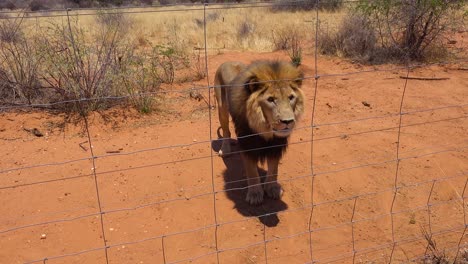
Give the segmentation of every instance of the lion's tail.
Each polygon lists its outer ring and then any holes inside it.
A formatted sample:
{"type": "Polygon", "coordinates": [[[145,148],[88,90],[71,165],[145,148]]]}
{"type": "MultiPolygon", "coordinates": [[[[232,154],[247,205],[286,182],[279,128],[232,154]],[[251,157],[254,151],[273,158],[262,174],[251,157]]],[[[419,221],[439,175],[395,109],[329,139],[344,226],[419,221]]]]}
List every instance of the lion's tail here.
{"type": "Polygon", "coordinates": [[[221,130],[221,126],[219,126],[217,130],[217,134],[218,138],[222,138],[220,131],[221,130]]]}

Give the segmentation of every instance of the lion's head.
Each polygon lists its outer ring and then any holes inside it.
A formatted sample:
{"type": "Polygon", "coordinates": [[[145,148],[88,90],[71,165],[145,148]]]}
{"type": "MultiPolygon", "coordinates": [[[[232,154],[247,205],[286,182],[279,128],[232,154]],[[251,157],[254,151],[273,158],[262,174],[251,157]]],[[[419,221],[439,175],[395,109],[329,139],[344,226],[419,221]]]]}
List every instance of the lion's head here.
{"type": "Polygon", "coordinates": [[[248,90],[248,94],[245,111],[250,128],[265,138],[271,138],[273,135],[277,137],[288,137],[304,110],[304,97],[301,89],[303,74],[298,68],[289,63],[276,61],[274,62],[257,62],[248,67],[244,74],[244,87],[248,90]]]}

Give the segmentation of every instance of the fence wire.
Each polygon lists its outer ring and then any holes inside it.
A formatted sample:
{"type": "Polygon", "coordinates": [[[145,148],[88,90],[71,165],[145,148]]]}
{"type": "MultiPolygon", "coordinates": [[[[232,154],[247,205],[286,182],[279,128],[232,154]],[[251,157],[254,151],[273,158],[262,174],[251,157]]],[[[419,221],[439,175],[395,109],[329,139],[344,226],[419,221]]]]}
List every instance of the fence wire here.
{"type": "MultiPolygon", "coordinates": [[[[210,84],[206,16],[207,10],[269,7],[274,4],[294,5],[305,1],[283,1],[270,3],[259,2],[251,3],[233,4],[221,6],[205,4],[180,8],[170,5],[169,9],[143,10],[139,7],[111,8],[107,10],[125,14],[139,14],[149,12],[180,12],[203,11],[203,25],[205,61],[207,85],[178,90],[162,90],[151,93],[142,94],[142,96],[172,93],[185,93],[191,90],[204,90],[208,93],[209,129],[208,139],[196,142],[161,146],[122,153],[95,154],[88,119],[84,116],[86,136],[91,156],[74,159],[0,169],[0,177],[8,178],[12,173],[21,173],[40,168],[46,169],[86,161],[92,161],[92,173],[81,175],[66,175],[61,178],[48,178],[44,180],[0,186],[0,191],[14,190],[28,186],[49,184],[53,182],[74,180],[80,178],[92,177],[94,190],[96,195],[96,207],[88,206],[41,214],[42,217],[64,214],[80,213],[89,209],[95,209],[92,213],[81,214],[77,216],[56,218],[46,221],[35,221],[2,229],[0,234],[8,234],[18,231],[61,223],[72,223],[82,219],[99,217],[101,246],[88,248],[58,255],[45,256],[36,260],[22,259],[23,263],[45,263],[49,261],[84,255],[93,252],[104,252],[106,263],[111,262],[111,249],[129,245],[139,245],[148,241],[160,241],[162,258],[154,261],[158,263],[175,263],[190,262],[216,255],[216,263],[223,263],[219,255],[226,252],[238,251],[261,246],[264,264],[274,259],[268,245],[274,242],[302,237],[306,237],[308,242],[308,263],[331,263],[348,260],[355,264],[359,256],[390,249],[390,254],[372,261],[393,263],[398,246],[421,241],[426,243],[424,256],[415,256],[411,261],[424,260],[429,252],[432,238],[446,234],[460,235],[456,247],[450,248],[456,252],[455,259],[459,257],[460,250],[466,246],[463,242],[467,230],[466,199],[466,191],[468,184],[468,171],[460,169],[455,173],[448,175],[442,172],[441,177],[404,184],[399,183],[402,161],[448,153],[466,153],[468,140],[464,140],[456,144],[442,144],[403,151],[401,144],[402,136],[402,128],[454,121],[461,122],[465,120],[467,103],[404,111],[405,95],[412,88],[409,84],[411,69],[455,63],[449,62],[430,64],[407,65],[388,69],[377,69],[343,73],[319,74],[318,50],[319,8],[315,11],[314,47],[314,71],[302,79],[313,81],[313,97],[310,124],[294,130],[310,130],[310,140],[289,142],[290,145],[310,144],[310,173],[301,174],[282,173],[290,178],[278,179],[279,183],[288,183],[305,179],[310,180],[310,203],[281,210],[243,217],[237,220],[218,219],[218,211],[217,196],[231,192],[246,190],[246,186],[221,189],[216,187],[214,158],[213,151],[206,155],[111,170],[97,169],[96,163],[118,157],[132,156],[148,152],[167,151],[168,149],[208,145],[215,141],[212,134],[213,129],[212,112],[212,90],[217,87],[210,84]],[[398,113],[321,123],[316,122],[317,100],[320,96],[318,80],[329,77],[355,76],[359,74],[398,70],[406,70],[406,76],[399,103],[398,113]],[[177,192],[164,191],[146,198],[159,200],[126,207],[117,206],[112,209],[102,207],[99,178],[105,175],[192,161],[208,162],[209,158],[211,182],[202,186],[186,187],[184,191],[200,191],[190,196],[167,198],[177,192]],[[106,217],[113,214],[136,212],[142,209],[180,201],[187,201],[212,196],[213,217],[212,222],[195,228],[160,234],[153,234],[144,238],[115,243],[109,243],[106,238],[106,217]],[[395,151],[381,156],[383,160],[375,162],[376,155],[371,159],[357,159],[336,163],[335,165],[352,165],[330,170],[329,166],[317,164],[316,142],[340,138],[344,134],[319,136],[315,132],[316,128],[357,123],[387,118],[396,118],[396,124],[389,127],[349,133],[345,136],[356,136],[385,131],[395,131],[396,142],[395,151]],[[394,185],[374,191],[362,192],[317,202],[316,179],[323,176],[365,168],[392,165],[396,166],[392,176],[394,185]],[[287,214],[294,212],[303,212],[307,220],[307,229],[282,236],[267,236],[271,232],[263,221],[261,240],[234,247],[224,247],[220,245],[218,234],[219,228],[243,222],[254,221],[268,216],[287,214]],[[205,253],[170,262],[168,249],[176,246],[168,242],[168,238],[186,234],[197,236],[197,232],[213,230],[214,247],[205,253]],[[347,226],[351,231],[351,243],[344,244],[350,249],[346,253],[332,254],[325,257],[317,257],[320,250],[313,237],[319,237],[321,232],[340,229],[347,226]],[[359,238],[356,233],[358,223],[373,222],[385,218],[390,218],[390,236],[379,236],[383,243],[376,246],[358,247],[359,238]],[[413,235],[397,238],[396,220],[399,216],[423,211],[427,216],[427,222],[422,225],[428,236],[413,235]],[[351,211],[349,218],[341,223],[314,227],[314,220],[318,218],[315,211],[324,206],[349,202],[351,211]],[[359,201],[375,197],[386,193],[392,195],[389,211],[367,217],[358,217],[357,208],[359,201]],[[405,209],[397,209],[395,204],[400,191],[427,185],[429,189],[426,202],[422,205],[405,209]],[[455,226],[437,224],[432,221],[434,208],[448,204],[462,207],[463,219],[455,226]],[[461,194],[451,199],[438,201],[433,200],[436,185],[456,179],[466,179],[461,194]],[[463,114],[457,116],[428,121],[408,123],[403,122],[404,116],[427,112],[433,112],[456,108],[461,109],[463,114]]],[[[53,102],[45,104],[25,104],[2,106],[0,111],[25,110],[32,108],[52,108],[59,105],[97,100],[127,100],[129,96],[90,98],[53,102]]],[[[96,15],[93,9],[84,9],[68,14],[51,14],[65,10],[51,10],[42,14],[30,13],[25,18],[96,15]]],[[[15,222],[29,218],[26,216],[21,218],[2,218],[6,222],[15,222]]],[[[225,181],[225,184],[238,183],[245,183],[246,179],[225,181]]],[[[323,2],[317,0],[315,5],[319,7],[323,2]]],[[[239,154],[246,151],[235,151],[231,154],[239,154]]],[[[14,12],[1,12],[5,14],[14,14],[14,12]]],[[[1,17],[0,19],[10,19],[13,17],[1,17]]],[[[456,63],[465,63],[465,59],[456,63]]],[[[336,249],[330,246],[329,251],[336,249]]],[[[263,134],[259,133],[247,137],[263,134]]],[[[337,252],[340,245],[336,245],[337,252]]],[[[34,218],[40,214],[29,217],[34,218]]]]}

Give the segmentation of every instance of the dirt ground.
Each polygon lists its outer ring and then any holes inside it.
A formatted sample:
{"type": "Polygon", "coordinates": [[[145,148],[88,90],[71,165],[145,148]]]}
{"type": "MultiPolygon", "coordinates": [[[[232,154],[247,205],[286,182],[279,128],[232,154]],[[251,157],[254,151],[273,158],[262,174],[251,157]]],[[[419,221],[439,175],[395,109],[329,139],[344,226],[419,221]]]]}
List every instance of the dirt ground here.
{"type": "MultiPolygon", "coordinates": [[[[467,65],[455,64],[412,69],[410,77],[449,78],[442,80],[405,80],[406,69],[378,71],[398,66],[363,66],[335,58],[319,57],[317,92],[313,133],[310,128],[314,98],[315,79],[305,80],[306,111],[290,141],[291,145],[280,165],[280,181],[285,191],[281,201],[269,200],[257,208],[244,203],[246,189],[239,154],[224,159],[216,156],[218,119],[216,111],[210,111],[205,101],[191,99],[189,87],[206,85],[206,80],[164,88],[166,92],[158,99],[159,109],[151,115],[141,115],[122,106],[89,116],[90,143],[83,122],[65,123],[63,115],[27,109],[0,113],[0,249],[0,263],[105,263],[106,252],[110,263],[218,263],[306,263],[312,261],[322,263],[372,263],[420,261],[419,257],[432,251],[423,235],[429,233],[439,252],[452,257],[468,243],[468,237],[465,233],[464,200],[468,195],[464,189],[468,170],[468,73],[459,68],[467,65]],[[405,84],[401,133],[397,161],[399,110],[405,84]],[[34,127],[44,134],[41,138],[32,134],[34,127]],[[103,232],[108,252],[104,249],[103,232]],[[90,144],[95,158],[93,163],[90,144]]],[[[288,59],[283,53],[242,53],[230,52],[209,57],[209,80],[212,84],[215,70],[223,61],[236,60],[248,62],[258,59],[288,59]]],[[[302,66],[307,76],[314,76],[314,55],[306,55],[302,66]]],[[[197,90],[208,101],[208,91],[197,90]]]]}

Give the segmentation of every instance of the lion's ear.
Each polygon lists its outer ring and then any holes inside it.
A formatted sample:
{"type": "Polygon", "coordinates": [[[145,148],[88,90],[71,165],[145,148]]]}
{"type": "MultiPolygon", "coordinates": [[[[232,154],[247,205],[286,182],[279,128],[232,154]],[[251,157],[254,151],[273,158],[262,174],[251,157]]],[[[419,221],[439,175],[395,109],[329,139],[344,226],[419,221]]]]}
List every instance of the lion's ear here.
{"type": "Polygon", "coordinates": [[[245,87],[252,93],[256,91],[261,88],[261,84],[256,76],[251,76],[253,77],[249,78],[245,84],[245,87]]]}
{"type": "Polygon", "coordinates": [[[297,78],[294,81],[299,88],[303,85],[302,84],[304,77],[304,73],[301,71],[297,78]]]}

